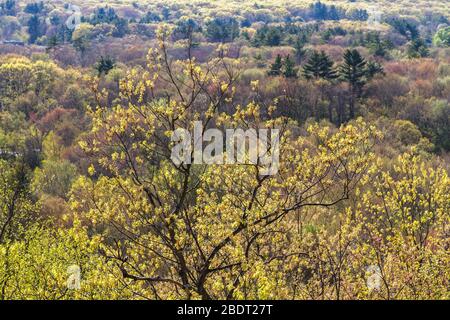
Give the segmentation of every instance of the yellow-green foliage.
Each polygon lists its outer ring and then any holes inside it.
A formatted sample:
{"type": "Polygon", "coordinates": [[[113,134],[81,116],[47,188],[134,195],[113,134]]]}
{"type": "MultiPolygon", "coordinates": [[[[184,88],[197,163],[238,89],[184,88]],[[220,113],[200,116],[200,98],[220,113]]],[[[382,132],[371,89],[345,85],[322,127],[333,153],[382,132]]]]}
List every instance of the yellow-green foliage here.
{"type": "Polygon", "coordinates": [[[69,229],[55,229],[48,226],[34,226],[27,230],[20,241],[0,243],[0,299],[35,299],[44,300],[67,299],[122,299],[129,298],[131,293],[127,288],[127,284],[120,281],[120,276],[113,271],[111,265],[107,263],[98,255],[99,237],[88,237],[87,231],[76,223],[74,227],[69,229]],[[80,289],[70,289],[69,282],[71,266],[79,267],[81,271],[80,289]]]}
{"type": "MultiPolygon", "coordinates": [[[[384,62],[386,78],[379,72],[349,98],[349,88],[336,78],[309,80],[301,76],[288,78],[266,73],[275,56],[291,56],[297,64],[304,63],[310,49],[324,49],[336,67],[346,46],[363,43],[356,31],[381,30],[383,37],[393,29],[386,24],[346,20],[321,22],[320,28],[344,27],[348,36],[341,44],[324,43],[317,33],[304,48],[283,40],[279,46],[255,46],[242,36],[231,43],[206,43],[206,37],[197,31],[193,39],[172,38],[173,21],[184,16],[204,20],[224,15],[260,21],[242,29],[251,36],[266,22],[280,23],[294,11],[307,8],[313,1],[226,1],[180,0],[175,2],[122,0],[107,4],[118,10],[132,9],[138,15],[166,5],[180,16],[156,30],[145,64],[125,65],[130,61],[118,61],[107,75],[95,72],[88,60],[93,53],[83,47],[88,39],[96,55],[113,47],[116,43],[101,44],[97,34],[110,35],[113,26],[83,24],[72,34],[79,51],[62,43],[30,58],[13,55],[0,56],[0,299],[407,299],[450,299],[450,179],[448,175],[448,92],[449,74],[447,49],[434,47],[428,59],[405,60],[401,44],[386,57],[369,57],[369,48],[359,49],[368,60],[384,62]],[[207,127],[251,129],[280,129],[280,162],[276,175],[265,175],[263,164],[175,164],[171,159],[171,135],[175,129],[192,129],[198,120],[207,127]],[[52,55],[74,54],[83,66],[65,69],[51,60],[52,55]],[[80,270],[80,288],[73,288],[73,271],[80,270]],[[358,106],[354,116],[345,112],[350,103],[358,106]]],[[[406,18],[420,15],[425,8],[448,16],[447,6],[439,1],[322,1],[349,10],[360,7],[406,18]]],[[[129,35],[119,40],[120,51],[131,51],[137,39],[129,35]]],[[[100,2],[77,0],[87,17],[100,2]]],[[[63,6],[63,1],[52,1],[53,9],[63,6]]],[[[15,24],[15,19],[1,17],[0,21],[15,24]]]]}

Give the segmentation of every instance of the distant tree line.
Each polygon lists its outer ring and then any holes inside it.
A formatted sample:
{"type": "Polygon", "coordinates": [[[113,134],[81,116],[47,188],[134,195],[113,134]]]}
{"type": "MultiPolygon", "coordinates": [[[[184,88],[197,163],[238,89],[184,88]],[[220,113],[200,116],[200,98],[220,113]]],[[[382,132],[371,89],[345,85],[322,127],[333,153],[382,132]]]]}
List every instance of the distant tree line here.
{"type": "Polygon", "coordinates": [[[363,9],[355,9],[348,12],[341,8],[334,5],[327,5],[319,1],[312,4],[309,9],[309,14],[310,18],[317,20],[337,20],[346,19],[360,21],[364,21],[368,20],[369,16],[367,10],[363,9]]]}
{"type": "MultiPolygon", "coordinates": [[[[313,51],[306,62],[302,67],[301,73],[304,78],[310,81],[324,80],[330,83],[336,83],[343,82],[347,84],[348,90],[348,116],[350,120],[356,117],[356,100],[362,96],[365,85],[377,74],[384,74],[383,67],[378,63],[374,61],[368,61],[355,49],[347,49],[344,54],[342,63],[335,69],[334,63],[324,51],[313,51]]],[[[278,55],[268,71],[268,75],[273,76],[282,76],[286,78],[297,78],[299,69],[295,67],[295,62],[291,59],[289,55],[283,60],[280,54],[278,55]]],[[[339,124],[345,119],[344,110],[339,110],[338,114],[339,124]]],[[[329,117],[330,122],[334,121],[330,110],[329,117]]]]}

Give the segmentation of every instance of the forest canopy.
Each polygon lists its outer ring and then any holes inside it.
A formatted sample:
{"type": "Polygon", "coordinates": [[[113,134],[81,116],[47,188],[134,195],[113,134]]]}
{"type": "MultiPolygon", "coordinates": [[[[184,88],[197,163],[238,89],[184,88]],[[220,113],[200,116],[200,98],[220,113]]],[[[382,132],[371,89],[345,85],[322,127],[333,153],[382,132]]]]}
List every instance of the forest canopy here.
{"type": "MultiPolygon", "coordinates": [[[[53,300],[68,299],[209,299],[291,299],[295,300],[352,299],[450,299],[450,11],[444,1],[274,1],[144,1],[35,1],[0,0],[0,300],[31,299],[53,300]],[[279,159],[275,174],[266,174],[263,163],[194,162],[197,140],[188,138],[194,147],[182,156],[190,162],[173,162],[174,134],[177,130],[194,131],[198,122],[202,124],[200,148],[206,148],[214,133],[233,129],[248,133],[277,130],[280,141],[268,143],[267,153],[279,159]]],[[[223,143],[212,153],[227,159],[227,145],[223,143]]],[[[249,144],[240,156],[248,160],[253,152],[249,144]]]]}

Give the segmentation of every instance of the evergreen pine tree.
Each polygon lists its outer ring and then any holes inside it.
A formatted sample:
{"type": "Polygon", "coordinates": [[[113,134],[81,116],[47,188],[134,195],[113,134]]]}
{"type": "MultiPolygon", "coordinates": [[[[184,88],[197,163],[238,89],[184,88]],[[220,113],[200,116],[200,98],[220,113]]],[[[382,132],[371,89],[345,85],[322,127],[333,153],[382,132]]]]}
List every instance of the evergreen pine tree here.
{"type": "Polygon", "coordinates": [[[340,18],[339,12],[335,5],[331,5],[328,12],[328,17],[326,17],[330,20],[339,20],[340,18]]]}
{"type": "Polygon", "coordinates": [[[365,60],[356,49],[350,50],[348,48],[344,54],[344,61],[339,70],[340,75],[342,80],[349,84],[350,92],[350,118],[354,118],[355,114],[355,102],[356,98],[360,96],[362,89],[366,82],[366,62],[365,60]]]}
{"type": "Polygon", "coordinates": [[[106,57],[102,56],[101,56],[95,67],[95,68],[97,71],[99,76],[103,74],[107,75],[111,69],[112,70],[114,68],[115,64],[114,60],[111,57],[107,56],[106,57]]]}
{"type": "Polygon", "coordinates": [[[408,45],[407,52],[409,58],[414,58],[427,57],[429,54],[429,50],[425,42],[422,38],[418,37],[410,41],[410,44],[408,45]]]}
{"type": "Polygon", "coordinates": [[[28,21],[27,26],[28,26],[29,40],[28,40],[30,44],[31,44],[35,43],[37,39],[40,35],[40,21],[38,16],[37,15],[33,15],[28,21]]]}
{"type": "Polygon", "coordinates": [[[301,63],[306,55],[306,51],[304,48],[305,42],[303,38],[299,37],[298,37],[294,44],[295,54],[296,59],[299,64],[301,63]]]}
{"type": "Polygon", "coordinates": [[[318,20],[326,20],[328,16],[328,7],[324,4],[323,4],[319,1],[310,6],[310,9],[312,12],[313,19],[314,18],[318,20]]]}
{"type": "Polygon", "coordinates": [[[333,63],[330,59],[325,52],[314,51],[303,68],[303,74],[306,79],[315,79],[322,78],[327,80],[331,80],[337,78],[336,72],[333,68],[333,63]]]}
{"type": "Polygon", "coordinates": [[[50,37],[49,38],[47,42],[47,46],[46,51],[48,52],[52,49],[56,47],[58,44],[58,39],[57,35],[54,35],[50,37]]]}
{"type": "Polygon", "coordinates": [[[283,73],[284,77],[289,78],[293,78],[297,77],[297,68],[295,68],[295,62],[291,59],[289,55],[288,54],[284,61],[284,68],[283,73]]]}
{"type": "Polygon", "coordinates": [[[279,29],[275,28],[269,28],[268,32],[266,34],[266,44],[270,46],[276,46],[280,45],[282,36],[281,37],[281,32],[279,29]]]}
{"type": "Polygon", "coordinates": [[[16,1],[14,0],[6,0],[5,2],[1,3],[0,4],[0,15],[15,16],[16,14],[16,1]]]}
{"type": "Polygon", "coordinates": [[[277,76],[281,74],[281,70],[283,65],[282,62],[282,58],[280,54],[278,54],[276,58],[274,63],[272,64],[268,73],[271,76],[277,76]]]}
{"type": "Polygon", "coordinates": [[[384,70],[382,66],[377,62],[373,61],[368,61],[366,67],[366,76],[368,80],[372,79],[376,74],[384,74],[384,70]]]}

